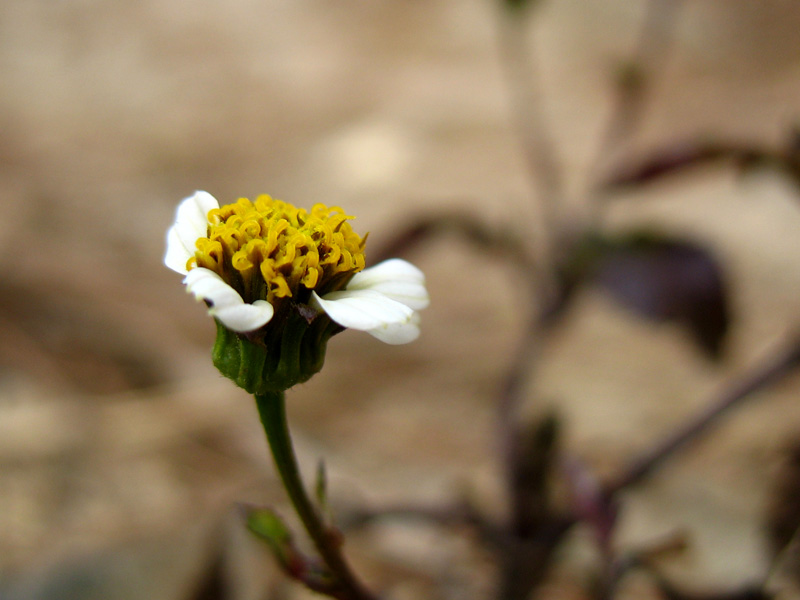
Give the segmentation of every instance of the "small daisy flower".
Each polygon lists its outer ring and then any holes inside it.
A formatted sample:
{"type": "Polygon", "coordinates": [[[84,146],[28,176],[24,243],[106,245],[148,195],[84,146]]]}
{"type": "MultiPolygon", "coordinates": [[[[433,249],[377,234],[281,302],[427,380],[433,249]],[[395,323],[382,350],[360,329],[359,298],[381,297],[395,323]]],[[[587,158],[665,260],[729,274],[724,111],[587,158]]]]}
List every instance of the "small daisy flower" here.
{"type": "Polygon", "coordinates": [[[208,305],[208,311],[219,324],[215,354],[229,352],[228,346],[233,340],[261,346],[272,369],[287,359],[304,361],[302,346],[322,346],[322,360],[327,339],[344,328],[362,330],[387,343],[401,344],[411,342],[419,336],[419,311],[429,304],[423,272],[404,260],[392,259],[365,270],[364,248],[366,240],[352,230],[349,216],[340,208],[317,204],[307,211],[262,194],[253,201],[244,198],[222,207],[208,192],[199,191],[181,202],[167,236],[166,266],[185,276],[186,290],[208,305]]]}

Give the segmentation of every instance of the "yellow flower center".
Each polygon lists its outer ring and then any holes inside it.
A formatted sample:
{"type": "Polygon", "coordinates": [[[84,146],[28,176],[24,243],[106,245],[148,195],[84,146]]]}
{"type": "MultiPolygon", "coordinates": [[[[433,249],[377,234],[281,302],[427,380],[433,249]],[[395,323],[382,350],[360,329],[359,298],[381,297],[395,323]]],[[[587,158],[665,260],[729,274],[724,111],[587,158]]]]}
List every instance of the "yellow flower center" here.
{"type": "Polygon", "coordinates": [[[214,271],[242,295],[246,303],[263,298],[274,304],[274,299],[291,297],[300,302],[306,302],[310,289],[322,294],[345,287],[351,276],[365,267],[364,248],[366,240],[354,232],[348,222],[352,217],[345,214],[341,208],[316,204],[308,211],[261,194],[254,202],[244,198],[208,212],[208,235],[196,241],[197,251],[186,268],[203,267],[214,271]]]}

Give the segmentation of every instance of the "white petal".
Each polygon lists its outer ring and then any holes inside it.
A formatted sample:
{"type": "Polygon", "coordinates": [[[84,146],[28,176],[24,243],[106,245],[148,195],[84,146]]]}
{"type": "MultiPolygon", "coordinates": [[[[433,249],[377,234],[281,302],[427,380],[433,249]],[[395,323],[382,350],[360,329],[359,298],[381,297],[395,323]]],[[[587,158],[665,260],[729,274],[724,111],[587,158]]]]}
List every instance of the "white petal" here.
{"type": "Polygon", "coordinates": [[[414,312],[410,321],[401,323],[387,324],[367,331],[369,334],[386,343],[394,345],[405,344],[414,341],[420,334],[420,330],[419,326],[420,318],[419,313],[414,312]]]}
{"type": "Polygon", "coordinates": [[[198,300],[205,300],[211,304],[208,311],[213,316],[219,319],[225,326],[234,331],[241,332],[254,331],[271,320],[274,310],[271,304],[264,300],[259,300],[251,304],[245,304],[238,292],[222,280],[218,274],[205,268],[196,268],[189,271],[184,281],[188,292],[192,293],[198,300]]]}
{"type": "Polygon", "coordinates": [[[190,271],[184,279],[188,292],[192,293],[198,300],[206,300],[211,303],[217,308],[221,307],[234,305],[243,302],[241,296],[216,273],[208,269],[198,267],[190,271]]]}
{"type": "Polygon", "coordinates": [[[365,331],[389,323],[408,321],[413,313],[412,310],[400,303],[372,290],[363,290],[331,292],[321,299],[316,293],[312,293],[312,300],[336,322],[345,327],[365,331]]]}
{"type": "Polygon", "coordinates": [[[216,317],[228,328],[234,331],[241,332],[248,332],[258,329],[270,321],[274,313],[274,309],[270,303],[264,300],[258,300],[251,304],[244,303],[219,309],[215,308],[210,309],[209,313],[216,317]]]}
{"type": "Polygon", "coordinates": [[[177,232],[174,224],[167,232],[167,249],[164,258],[164,264],[172,270],[185,275],[187,272],[186,266],[189,259],[193,256],[194,252],[190,252],[182,243],[177,232]]]}
{"type": "Polygon", "coordinates": [[[321,299],[316,293],[312,293],[312,302],[327,313],[333,321],[344,327],[364,331],[387,343],[398,344],[410,342],[419,335],[419,317],[417,313],[405,305],[373,290],[347,290],[327,294],[321,299]]]}
{"type": "Polygon", "coordinates": [[[197,238],[207,236],[208,212],[214,208],[219,208],[219,203],[212,195],[202,191],[198,191],[186,198],[180,203],[176,212],[175,222],[168,231],[167,238],[167,249],[164,259],[165,265],[171,269],[182,274],[187,274],[186,263],[195,254],[197,238]]]}
{"type": "Polygon", "coordinates": [[[420,310],[426,308],[430,301],[428,293],[425,287],[425,276],[417,267],[401,259],[390,259],[372,267],[359,272],[352,278],[347,287],[347,291],[364,290],[374,290],[415,310],[420,310]]]}

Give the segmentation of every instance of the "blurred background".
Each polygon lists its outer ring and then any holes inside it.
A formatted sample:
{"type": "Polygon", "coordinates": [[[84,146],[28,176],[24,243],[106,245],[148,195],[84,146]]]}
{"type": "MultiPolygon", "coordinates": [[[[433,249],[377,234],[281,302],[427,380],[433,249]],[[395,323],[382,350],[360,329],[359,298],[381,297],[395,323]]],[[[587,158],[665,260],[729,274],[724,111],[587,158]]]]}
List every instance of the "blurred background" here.
{"type": "MultiPolygon", "coordinates": [[[[11,0],[0,4],[0,196],[5,216],[0,225],[0,598],[185,598],[217,548],[223,546],[239,598],[309,596],[285,584],[269,558],[245,534],[233,506],[240,501],[275,504],[288,516],[251,399],[218,376],[209,361],[214,325],[162,262],[165,233],[180,199],[201,188],[224,202],[265,192],[298,205],[342,205],[376,247],[419,217],[449,208],[526,238],[539,212],[512,120],[498,49],[499,6],[489,0],[153,2],[11,0]]],[[[711,247],[726,269],[734,318],[724,359],[715,365],[699,353],[680,330],[639,320],[598,293],[586,292],[561,328],[530,389],[530,413],[555,405],[565,421],[566,448],[606,475],[700,408],[702,401],[800,323],[800,191],[775,173],[738,174],[724,164],[611,198],[607,224],[654,223],[711,247]]],[[[333,339],[323,373],[289,394],[289,416],[306,473],[324,456],[335,503],[376,506],[401,501],[443,502],[465,492],[492,512],[500,495],[493,403],[522,325],[524,296],[510,267],[456,238],[443,236],[406,256],[426,272],[432,297],[418,342],[394,348],[352,331],[333,339]]],[[[649,91],[641,123],[619,154],[636,154],[668,140],[712,136],[777,148],[800,121],[800,16],[796,0],[686,0],[671,32],[675,41],[649,91]]],[[[797,377],[760,396],[628,499],[617,542],[631,545],[681,530],[691,531],[691,550],[670,567],[678,578],[702,586],[749,579],[765,569],[762,523],[770,482],[785,447],[800,431],[797,377]]],[[[645,1],[543,0],[526,23],[531,58],[537,63],[544,113],[564,173],[571,211],[585,211],[591,164],[611,107],[614,70],[631,54],[644,13],[645,1]]],[[[484,598],[489,582],[486,556],[476,555],[468,539],[429,529],[387,526],[356,534],[347,547],[361,571],[394,598],[484,598]]],[[[569,582],[589,558],[576,551],[555,575],[554,597],[576,597],[569,582]]]]}

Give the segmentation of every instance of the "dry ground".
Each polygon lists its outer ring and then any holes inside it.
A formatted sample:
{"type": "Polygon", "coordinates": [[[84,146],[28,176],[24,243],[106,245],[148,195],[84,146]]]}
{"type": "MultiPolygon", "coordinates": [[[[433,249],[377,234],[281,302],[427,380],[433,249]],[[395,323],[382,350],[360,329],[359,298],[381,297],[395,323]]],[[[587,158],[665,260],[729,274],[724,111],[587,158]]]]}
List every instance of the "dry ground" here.
{"type": "MultiPolygon", "coordinates": [[[[0,198],[6,217],[0,224],[0,526],[0,596],[18,598],[181,598],[217,534],[226,541],[240,598],[256,598],[262,586],[287,594],[270,563],[242,532],[231,507],[239,500],[282,505],[251,401],[216,375],[208,360],[213,324],[182,290],[179,278],[161,266],[164,232],[181,197],[202,188],[223,199],[266,192],[298,204],[340,204],[358,217],[357,228],[377,243],[416,215],[449,206],[525,234],[537,212],[508,114],[508,96],[497,61],[496,12],[488,0],[346,2],[233,0],[209,3],[12,0],[0,4],[0,198]]],[[[490,510],[499,505],[492,401],[521,324],[520,295],[510,270],[452,237],[427,245],[409,257],[427,272],[432,298],[419,342],[393,348],[351,331],[333,340],[324,372],[290,394],[290,416],[307,472],[324,455],[336,502],[374,504],[403,500],[443,501],[466,490],[490,510]]],[[[529,392],[531,413],[553,403],[565,418],[567,449],[608,474],[697,409],[703,398],[779,342],[800,320],[800,192],[772,174],[738,178],[723,166],[621,198],[610,206],[609,224],[652,222],[710,244],[728,269],[736,318],[725,362],[712,366],[675,329],[641,323],[598,294],[586,294],[562,329],[529,392]]],[[[630,150],[686,135],[712,134],[775,145],[800,116],[800,14],[795,0],[687,0],[675,32],[676,46],[660,74],[630,150]]],[[[768,485],[785,444],[800,432],[799,380],[794,377],[727,419],[717,432],[628,498],[617,543],[627,547],[682,530],[691,531],[691,550],[668,566],[675,578],[699,587],[737,584],[764,573],[762,514],[768,485]]],[[[610,105],[609,75],[632,46],[644,4],[625,0],[548,0],[529,29],[531,45],[540,62],[547,121],[554,131],[572,199],[584,197],[587,169],[610,105]]],[[[468,539],[396,525],[355,536],[348,547],[364,572],[393,598],[482,598],[487,591],[486,558],[471,552],[468,539]]],[[[577,542],[548,597],[574,597],[571,580],[591,558],[577,542]]]]}

